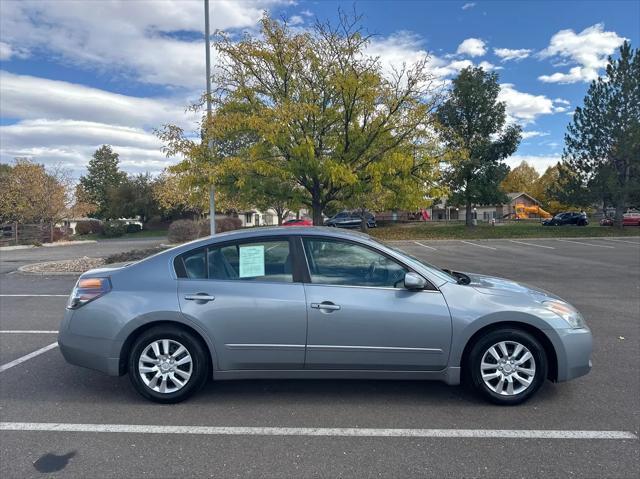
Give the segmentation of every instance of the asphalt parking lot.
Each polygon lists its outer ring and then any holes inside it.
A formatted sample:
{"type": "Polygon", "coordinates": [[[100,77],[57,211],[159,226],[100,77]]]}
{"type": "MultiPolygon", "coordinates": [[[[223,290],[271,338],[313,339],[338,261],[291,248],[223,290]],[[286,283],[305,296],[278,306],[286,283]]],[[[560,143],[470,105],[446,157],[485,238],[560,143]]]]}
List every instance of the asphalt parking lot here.
{"type": "MultiPolygon", "coordinates": [[[[130,388],[128,377],[114,378],[66,364],[54,343],[67,296],[76,278],[72,276],[28,276],[13,272],[20,264],[43,260],[44,248],[0,254],[0,477],[40,477],[49,472],[60,477],[467,477],[637,477],[640,465],[640,237],[612,239],[550,239],[393,242],[395,246],[441,267],[506,277],[553,291],[579,308],[592,329],[595,341],[592,373],[582,378],[563,384],[548,383],[525,405],[507,408],[487,404],[462,387],[451,387],[438,383],[398,381],[248,381],[209,383],[202,392],[186,403],[168,406],[148,403],[130,388]],[[502,437],[504,430],[515,431],[516,438],[502,437]],[[593,439],[582,431],[600,431],[593,439]]],[[[86,255],[71,245],[53,254],[86,255]]]]}

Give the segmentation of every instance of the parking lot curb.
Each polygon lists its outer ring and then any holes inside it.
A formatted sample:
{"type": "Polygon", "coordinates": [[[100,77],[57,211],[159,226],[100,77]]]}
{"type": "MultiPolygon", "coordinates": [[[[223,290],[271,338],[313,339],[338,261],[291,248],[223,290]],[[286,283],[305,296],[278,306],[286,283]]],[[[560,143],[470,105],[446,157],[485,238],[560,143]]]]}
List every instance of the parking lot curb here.
{"type": "Polygon", "coordinates": [[[81,241],[66,241],[51,243],[45,243],[40,246],[32,245],[24,245],[4,246],[0,247],[0,251],[10,251],[15,250],[30,249],[42,247],[50,248],[53,247],[74,246],[75,245],[97,243],[97,240],[83,240],[81,241]]]}

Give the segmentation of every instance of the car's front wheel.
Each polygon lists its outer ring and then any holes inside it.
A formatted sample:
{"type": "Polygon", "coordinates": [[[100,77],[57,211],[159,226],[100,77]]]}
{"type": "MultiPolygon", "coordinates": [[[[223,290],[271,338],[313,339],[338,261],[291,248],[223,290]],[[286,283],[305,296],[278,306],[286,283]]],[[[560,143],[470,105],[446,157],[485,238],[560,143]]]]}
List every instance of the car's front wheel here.
{"type": "Polygon", "coordinates": [[[208,356],[204,347],[200,341],[187,331],[175,326],[158,326],[145,331],[135,342],[131,350],[128,369],[131,382],[136,390],[144,397],[153,401],[163,403],[176,403],[186,399],[201,388],[207,380],[209,368],[208,356]]]}
{"type": "Polygon", "coordinates": [[[525,331],[518,329],[507,328],[492,331],[479,339],[472,348],[468,358],[467,369],[469,378],[474,389],[491,402],[503,405],[514,405],[524,402],[538,390],[547,377],[547,360],[544,348],[534,336],[525,331]]]}

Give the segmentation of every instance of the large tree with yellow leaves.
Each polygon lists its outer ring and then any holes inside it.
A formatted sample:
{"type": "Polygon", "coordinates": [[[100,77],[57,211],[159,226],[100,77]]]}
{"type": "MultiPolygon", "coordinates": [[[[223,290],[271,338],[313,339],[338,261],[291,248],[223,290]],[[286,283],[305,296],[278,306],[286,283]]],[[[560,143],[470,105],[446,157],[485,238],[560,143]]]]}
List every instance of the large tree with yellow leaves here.
{"type": "MultiPolygon", "coordinates": [[[[368,36],[362,33],[358,19],[341,14],[337,27],[321,22],[306,32],[291,28],[287,23],[263,16],[259,35],[245,35],[239,42],[222,34],[215,43],[220,59],[214,82],[214,115],[203,120],[202,138],[198,141],[188,139],[180,128],[166,125],[160,132],[170,154],[181,154],[185,160],[171,169],[189,179],[188,189],[215,181],[224,207],[234,202],[256,203],[251,192],[264,196],[263,188],[245,188],[265,178],[276,178],[296,192],[295,199],[313,210],[314,224],[322,224],[322,211],[330,204],[383,208],[423,206],[427,195],[433,196],[432,186],[438,170],[438,161],[434,146],[433,111],[438,98],[438,86],[428,71],[426,58],[392,71],[385,70],[378,59],[367,54],[368,36]]],[[[272,190],[275,202],[281,202],[288,189],[272,190]]]]}

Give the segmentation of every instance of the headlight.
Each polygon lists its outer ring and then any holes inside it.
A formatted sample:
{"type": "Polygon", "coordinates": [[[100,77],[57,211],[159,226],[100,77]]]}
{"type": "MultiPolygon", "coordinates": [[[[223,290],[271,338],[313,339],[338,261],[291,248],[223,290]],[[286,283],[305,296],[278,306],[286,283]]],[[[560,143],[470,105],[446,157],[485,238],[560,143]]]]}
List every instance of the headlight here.
{"type": "Polygon", "coordinates": [[[563,319],[573,328],[583,328],[587,326],[581,314],[577,310],[567,303],[557,300],[543,302],[544,306],[555,313],[563,319]]]}
{"type": "Polygon", "coordinates": [[[105,294],[111,290],[111,284],[109,278],[80,278],[76,284],[69,298],[67,305],[67,309],[76,309],[91,301],[96,299],[105,294]]]}

